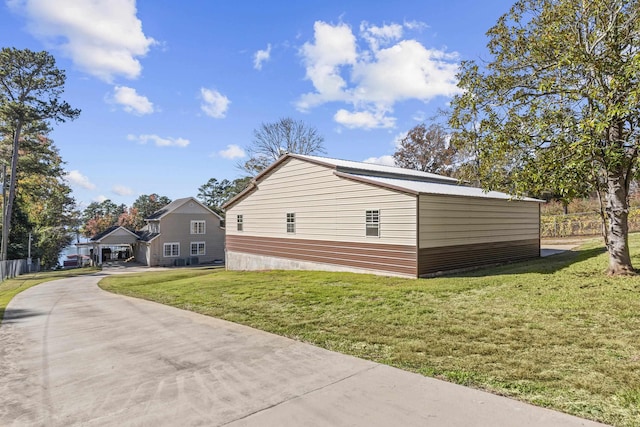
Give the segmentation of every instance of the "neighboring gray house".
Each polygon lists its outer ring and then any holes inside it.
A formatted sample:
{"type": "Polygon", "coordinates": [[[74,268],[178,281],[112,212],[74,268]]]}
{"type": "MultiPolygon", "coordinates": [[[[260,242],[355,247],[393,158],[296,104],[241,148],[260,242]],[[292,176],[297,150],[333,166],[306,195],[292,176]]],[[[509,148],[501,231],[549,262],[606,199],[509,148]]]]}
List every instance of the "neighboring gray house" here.
{"type": "Polygon", "coordinates": [[[460,185],[453,178],[406,169],[312,156],[286,154],[255,178],[250,186],[223,206],[226,210],[226,267],[233,270],[303,269],[364,272],[415,277],[483,265],[538,257],[540,253],[540,201],[533,199],[514,199],[506,194],[460,185]]]}
{"type": "Polygon", "coordinates": [[[224,259],[224,243],[225,235],[221,217],[193,197],[189,197],[176,200],[145,219],[147,225],[138,233],[139,239],[135,246],[133,255],[137,261],[150,266],[164,266],[206,263],[224,259]]]}
{"type": "Polygon", "coordinates": [[[148,266],[166,266],[202,264],[224,259],[224,230],[221,225],[221,217],[193,197],[189,197],[176,200],[145,219],[147,225],[141,230],[134,233],[123,227],[114,226],[91,238],[89,244],[94,261],[99,264],[109,260],[123,260],[133,258],[138,262],[148,266]]]}

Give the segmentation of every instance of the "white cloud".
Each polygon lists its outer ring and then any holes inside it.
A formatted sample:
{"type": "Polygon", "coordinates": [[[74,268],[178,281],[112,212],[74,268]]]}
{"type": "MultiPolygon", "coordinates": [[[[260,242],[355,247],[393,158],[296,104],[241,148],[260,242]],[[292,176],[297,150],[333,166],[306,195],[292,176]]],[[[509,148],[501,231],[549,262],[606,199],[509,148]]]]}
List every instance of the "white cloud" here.
{"type": "Polygon", "coordinates": [[[380,45],[387,45],[401,38],[403,34],[403,26],[399,24],[395,24],[385,25],[381,27],[371,25],[367,22],[363,21],[360,26],[361,37],[367,41],[372,50],[377,51],[380,45]]]}
{"type": "Polygon", "coordinates": [[[340,67],[355,64],[357,59],[356,40],[350,28],[345,23],[334,26],[318,21],[314,24],[315,38],[315,43],[305,43],[301,51],[306,67],[306,78],[311,80],[317,92],[303,95],[298,103],[298,108],[304,111],[328,101],[346,101],[348,97],[344,90],[347,84],[340,74],[340,67]]]}
{"type": "Polygon", "coordinates": [[[271,45],[272,44],[268,44],[266,50],[258,50],[254,55],[254,68],[258,70],[262,70],[262,64],[270,59],[271,45]]]}
{"type": "Polygon", "coordinates": [[[87,176],[83,175],[80,171],[76,170],[72,170],[67,173],[65,177],[70,184],[79,186],[88,190],[96,190],[96,185],[91,182],[87,176]]]}
{"type": "Polygon", "coordinates": [[[402,143],[402,140],[407,137],[408,133],[408,131],[404,131],[399,133],[394,137],[393,144],[396,149],[400,147],[402,143]]]}
{"type": "Polygon", "coordinates": [[[134,192],[131,188],[121,185],[114,185],[111,190],[114,194],[121,196],[129,196],[134,194],[134,192]]]}
{"type": "Polygon", "coordinates": [[[410,30],[416,30],[420,31],[429,27],[426,23],[418,21],[405,21],[403,26],[410,30]]]}
{"type": "Polygon", "coordinates": [[[395,126],[395,118],[387,117],[384,112],[374,112],[366,111],[350,112],[344,109],[339,109],[334,116],[334,120],[338,123],[348,128],[363,128],[367,129],[380,128],[390,128],[395,126]]]}
{"type": "Polygon", "coordinates": [[[246,154],[244,150],[240,147],[239,146],[234,144],[227,145],[227,149],[219,151],[218,154],[222,157],[228,159],[232,159],[241,158],[245,156],[246,154]]]}
{"type": "Polygon", "coordinates": [[[427,114],[425,111],[419,110],[412,115],[412,120],[419,122],[425,122],[427,119],[427,114]]]}
{"type": "Polygon", "coordinates": [[[127,139],[131,141],[135,141],[141,144],[146,144],[149,142],[153,142],[156,146],[163,147],[173,146],[180,147],[186,147],[190,144],[189,140],[182,138],[164,137],[164,138],[154,134],[147,134],[137,135],[127,134],[127,139]]]}
{"type": "Polygon", "coordinates": [[[13,11],[23,14],[27,20],[27,29],[34,36],[46,43],[48,48],[58,50],[71,59],[78,68],[105,81],[110,82],[117,76],[133,79],[140,75],[142,68],[138,58],[146,55],[150,48],[156,41],[143,33],[141,21],[136,16],[137,11],[135,0],[112,0],[106,1],[84,0],[9,0],[8,5],[13,11]]]}
{"type": "Polygon", "coordinates": [[[209,116],[215,118],[224,118],[231,102],[228,98],[217,91],[205,88],[201,88],[200,91],[203,102],[202,101],[201,107],[202,111],[209,116]]]}
{"type": "Polygon", "coordinates": [[[100,195],[93,199],[93,201],[100,203],[104,202],[105,201],[109,199],[107,197],[103,195],[100,195]]]}
{"type": "Polygon", "coordinates": [[[122,105],[125,111],[139,115],[150,114],[154,112],[154,108],[153,103],[150,102],[147,97],[138,94],[134,88],[123,86],[115,86],[113,97],[113,101],[118,104],[122,105]]]}
{"type": "Polygon", "coordinates": [[[381,165],[390,166],[396,166],[393,156],[389,155],[382,155],[384,156],[376,157],[371,157],[364,160],[362,161],[365,163],[377,164],[381,165]]]}
{"type": "Polygon", "coordinates": [[[318,21],[314,25],[314,40],[304,44],[300,51],[306,70],[306,77],[313,84],[315,91],[301,95],[296,104],[298,110],[305,111],[325,103],[336,102],[345,103],[351,106],[351,112],[343,108],[334,115],[334,120],[349,127],[372,128],[395,126],[395,118],[390,116],[396,103],[411,99],[421,100],[425,103],[438,96],[453,96],[459,92],[455,75],[458,69],[457,54],[435,49],[428,49],[416,40],[403,39],[405,29],[411,30],[419,27],[418,23],[391,24],[378,27],[363,21],[360,27],[360,39],[356,38],[351,28],[345,24],[333,25],[318,21]]]}

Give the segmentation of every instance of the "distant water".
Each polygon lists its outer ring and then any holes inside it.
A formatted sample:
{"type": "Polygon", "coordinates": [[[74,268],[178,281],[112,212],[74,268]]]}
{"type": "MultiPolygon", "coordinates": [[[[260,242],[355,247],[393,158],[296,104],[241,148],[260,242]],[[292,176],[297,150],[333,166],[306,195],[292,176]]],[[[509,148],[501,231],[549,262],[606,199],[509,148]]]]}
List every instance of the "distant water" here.
{"type": "MultiPolygon", "coordinates": [[[[89,255],[89,247],[76,247],[74,239],[74,243],[63,249],[58,260],[59,264],[62,265],[64,260],[67,259],[67,255],[77,255],[75,254],[84,255],[89,255]]],[[[89,239],[80,239],[81,243],[86,243],[89,239]]]]}

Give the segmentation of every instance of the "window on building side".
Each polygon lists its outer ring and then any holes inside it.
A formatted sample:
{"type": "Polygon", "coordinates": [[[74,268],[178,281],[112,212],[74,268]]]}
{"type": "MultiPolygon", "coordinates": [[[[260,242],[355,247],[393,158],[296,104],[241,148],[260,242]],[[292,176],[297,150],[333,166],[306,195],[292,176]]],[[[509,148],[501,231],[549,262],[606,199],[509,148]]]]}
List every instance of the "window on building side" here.
{"type": "Polygon", "coordinates": [[[366,237],[379,237],[380,215],[380,210],[366,210],[366,237]]]}
{"type": "Polygon", "coordinates": [[[205,255],[206,251],[205,242],[191,242],[191,248],[190,252],[191,256],[205,255]]]}
{"type": "Polygon", "coordinates": [[[286,216],[286,225],[287,233],[295,233],[295,213],[287,213],[286,216]]]}
{"type": "Polygon", "coordinates": [[[206,232],[206,222],[203,220],[192,220],[190,230],[191,228],[191,234],[205,234],[206,232]]]}
{"type": "Polygon", "coordinates": [[[178,243],[165,243],[163,247],[164,258],[165,257],[176,257],[180,256],[180,244],[178,243]]]}
{"type": "Polygon", "coordinates": [[[237,215],[237,219],[236,224],[237,222],[237,231],[243,231],[243,215],[237,215]]]}

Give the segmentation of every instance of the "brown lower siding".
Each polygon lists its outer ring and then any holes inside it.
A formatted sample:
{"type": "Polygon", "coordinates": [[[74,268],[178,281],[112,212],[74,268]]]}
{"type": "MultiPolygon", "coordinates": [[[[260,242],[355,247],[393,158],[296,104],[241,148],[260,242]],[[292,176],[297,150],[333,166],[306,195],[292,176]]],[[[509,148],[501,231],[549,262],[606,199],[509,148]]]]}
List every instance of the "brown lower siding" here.
{"type": "Polygon", "coordinates": [[[480,266],[535,258],[540,256],[540,244],[538,239],[526,240],[498,242],[431,248],[419,248],[419,259],[418,268],[419,276],[440,272],[480,266]]]}
{"type": "Polygon", "coordinates": [[[272,238],[250,236],[226,235],[226,247],[228,251],[283,258],[328,264],[407,275],[416,277],[417,273],[416,262],[416,247],[407,245],[391,245],[375,243],[341,242],[317,240],[272,238]]]}

